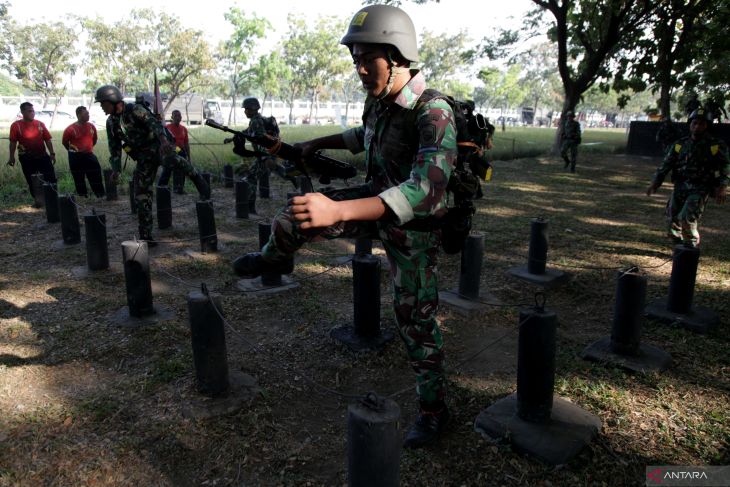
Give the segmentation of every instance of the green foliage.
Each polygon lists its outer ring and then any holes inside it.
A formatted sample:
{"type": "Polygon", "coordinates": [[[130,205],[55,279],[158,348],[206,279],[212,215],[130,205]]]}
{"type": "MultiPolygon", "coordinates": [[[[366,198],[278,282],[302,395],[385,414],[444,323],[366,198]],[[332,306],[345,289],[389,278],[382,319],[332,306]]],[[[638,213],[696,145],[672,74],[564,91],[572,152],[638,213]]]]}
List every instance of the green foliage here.
{"type": "Polygon", "coordinates": [[[23,94],[23,88],[21,84],[8,77],[8,76],[0,72],[0,95],[9,96],[19,96],[23,94]]]}
{"type": "Polygon", "coordinates": [[[479,78],[484,84],[483,91],[479,92],[480,101],[489,106],[505,108],[515,106],[525,98],[526,92],[523,83],[520,82],[521,66],[513,63],[505,72],[495,68],[485,68],[479,74],[479,78]]]}
{"type": "Polygon", "coordinates": [[[7,63],[12,72],[25,88],[41,94],[44,98],[44,107],[49,97],[65,95],[66,87],[63,79],[65,75],[74,74],[76,67],[72,60],[75,53],[74,44],[77,34],[71,29],[60,22],[34,24],[22,26],[10,22],[7,28],[7,36],[10,40],[7,55],[7,63]]]}
{"type": "Polygon", "coordinates": [[[471,65],[471,57],[473,52],[467,49],[470,40],[465,30],[453,35],[445,34],[436,35],[424,29],[419,42],[419,67],[428,81],[429,85],[448,93],[453,93],[458,85],[453,88],[449,87],[459,75],[465,73],[471,65]]]}

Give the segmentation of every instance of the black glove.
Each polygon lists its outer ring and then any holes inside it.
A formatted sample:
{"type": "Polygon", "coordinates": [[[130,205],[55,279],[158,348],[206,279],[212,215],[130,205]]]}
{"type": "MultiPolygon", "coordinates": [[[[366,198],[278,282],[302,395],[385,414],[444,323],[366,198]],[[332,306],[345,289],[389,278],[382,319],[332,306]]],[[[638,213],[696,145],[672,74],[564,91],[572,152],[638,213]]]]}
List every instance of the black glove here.
{"type": "Polygon", "coordinates": [[[236,134],[233,138],[233,143],[234,145],[233,152],[241,157],[245,157],[249,155],[249,151],[245,148],[246,139],[242,135],[236,134]]]}

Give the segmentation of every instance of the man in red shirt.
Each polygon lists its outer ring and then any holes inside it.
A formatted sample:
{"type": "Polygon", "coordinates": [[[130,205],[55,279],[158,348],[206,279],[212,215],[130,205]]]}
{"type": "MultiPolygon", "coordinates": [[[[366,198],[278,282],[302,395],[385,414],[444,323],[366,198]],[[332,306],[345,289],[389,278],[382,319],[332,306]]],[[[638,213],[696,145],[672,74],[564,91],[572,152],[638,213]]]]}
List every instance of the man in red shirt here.
{"type": "Polygon", "coordinates": [[[32,103],[25,102],[20,105],[20,110],[23,118],[13,123],[10,128],[9,158],[7,165],[15,166],[15,154],[17,148],[20,163],[31,195],[33,195],[32,175],[40,172],[45,182],[53,183],[57,181],[53,165],[55,161],[55,154],[51,140],[51,134],[42,122],[34,120],[35,112],[32,103]]]}
{"type": "Polygon", "coordinates": [[[77,194],[83,197],[88,197],[85,178],[88,178],[92,190],[99,199],[105,195],[100,164],[92,150],[97,142],[97,131],[94,125],[89,122],[89,113],[85,106],[79,106],[76,110],[77,122],[70,125],[64,130],[62,141],[63,146],[68,150],[69,166],[74,181],[77,194]]]}
{"type": "MultiPolygon", "coordinates": [[[[181,124],[182,117],[180,110],[174,110],[171,115],[172,122],[166,125],[166,129],[174,136],[179,155],[190,161],[190,153],[188,131],[186,127],[181,124]]],[[[168,168],[163,166],[162,172],[158,181],[158,186],[167,186],[172,172],[173,178],[173,182],[174,192],[178,194],[183,194],[185,178],[184,174],[180,171],[172,171],[168,168]]]]}

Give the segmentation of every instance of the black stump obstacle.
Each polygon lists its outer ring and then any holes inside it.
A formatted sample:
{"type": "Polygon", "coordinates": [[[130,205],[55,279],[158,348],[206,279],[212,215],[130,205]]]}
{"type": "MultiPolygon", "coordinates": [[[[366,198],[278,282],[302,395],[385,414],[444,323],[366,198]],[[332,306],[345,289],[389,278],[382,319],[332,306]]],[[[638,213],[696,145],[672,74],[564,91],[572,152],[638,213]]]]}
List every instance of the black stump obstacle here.
{"type": "Polygon", "coordinates": [[[232,165],[226,163],[223,167],[223,180],[225,188],[234,188],[234,174],[232,165]]]}
{"type": "Polygon", "coordinates": [[[32,195],[34,199],[33,207],[38,208],[43,208],[45,205],[45,193],[43,188],[44,182],[42,173],[36,173],[32,174],[31,179],[32,190],[33,194],[32,195]]]}
{"type": "Polygon", "coordinates": [[[361,402],[348,405],[347,432],[348,458],[348,486],[353,487],[398,487],[401,444],[400,421],[400,407],[391,399],[380,398],[371,392],[361,402]]]}
{"type": "MultiPolygon", "coordinates": [[[[283,292],[299,287],[299,283],[295,282],[289,277],[277,273],[265,272],[260,276],[253,279],[243,279],[239,280],[237,286],[239,290],[246,292],[253,292],[257,295],[277,294],[283,292]]],[[[268,241],[271,233],[271,223],[259,222],[258,226],[259,246],[262,250],[264,246],[268,241]]]]}
{"type": "Polygon", "coordinates": [[[490,305],[499,304],[499,300],[490,293],[486,292],[480,292],[480,284],[482,264],[484,252],[484,234],[477,232],[473,232],[467,238],[461,254],[461,263],[458,289],[439,291],[439,299],[452,307],[459,313],[468,315],[485,309],[490,305]]]}
{"type": "Polygon", "coordinates": [[[668,324],[676,324],[697,333],[705,334],[716,328],[719,324],[719,317],[713,310],[703,307],[692,305],[700,252],[699,248],[690,248],[683,245],[678,245],[674,247],[673,258],[673,263],[667,299],[654,301],[646,307],[646,313],[649,317],[668,324]]]}
{"type": "Polygon", "coordinates": [[[372,254],[373,242],[371,238],[365,237],[360,237],[355,239],[355,255],[365,255],[372,254]]]}
{"type": "Polygon", "coordinates": [[[265,170],[260,171],[258,177],[259,197],[263,199],[270,199],[270,173],[268,169],[263,169],[265,170]]]}
{"type": "Polygon", "coordinates": [[[187,298],[194,366],[196,377],[196,389],[203,397],[188,397],[182,407],[183,416],[199,419],[203,419],[231,413],[241,409],[247,402],[253,399],[259,390],[255,378],[235,370],[229,371],[227,360],[227,351],[225,333],[225,322],[221,305],[220,296],[208,294],[207,289],[203,283],[201,291],[192,291],[187,298]]]}
{"type": "Polygon", "coordinates": [[[201,175],[204,180],[205,180],[209,187],[211,187],[211,180],[212,176],[211,173],[207,172],[202,172],[201,175]]]}
{"type": "Polygon", "coordinates": [[[517,392],[498,401],[480,413],[475,420],[474,429],[491,442],[509,442],[517,452],[531,456],[551,465],[563,464],[578,453],[597,434],[601,427],[600,419],[554,394],[555,354],[555,336],[557,321],[556,314],[540,306],[533,309],[521,310],[518,353],[517,392]]]}
{"type": "Polygon", "coordinates": [[[236,218],[247,219],[249,218],[249,206],[250,186],[248,182],[244,180],[235,181],[235,214],[236,218]]]}
{"type": "Polygon", "coordinates": [[[110,169],[104,169],[103,174],[105,190],[106,198],[107,201],[113,201],[118,199],[118,193],[117,186],[116,182],[112,181],[112,175],[114,171],[110,169]]]}
{"type": "Polygon", "coordinates": [[[165,186],[156,186],[156,198],[157,212],[158,228],[161,230],[169,228],[172,226],[172,216],[171,193],[169,187],[165,186]]]}
{"type": "Polygon", "coordinates": [[[87,259],[87,266],[90,271],[98,271],[108,269],[109,265],[108,249],[105,214],[98,214],[94,213],[91,215],[85,215],[84,219],[87,259]]]}
{"type": "Polygon", "coordinates": [[[180,169],[175,168],[172,172],[172,183],[173,191],[177,194],[183,194],[185,193],[184,189],[186,177],[184,172],[180,169]]]}
{"type": "Polygon", "coordinates": [[[541,217],[532,220],[527,265],[510,268],[507,272],[510,276],[535,284],[543,286],[550,286],[558,284],[567,279],[569,275],[563,271],[547,268],[548,238],[548,221],[541,217]]]}
{"type": "Polygon", "coordinates": [[[79,244],[81,241],[80,227],[76,204],[72,195],[63,195],[58,198],[62,234],[63,244],[70,245],[79,244]]]}
{"type": "Polygon", "coordinates": [[[645,275],[641,274],[637,266],[618,272],[612,329],[610,337],[604,337],[585,348],[581,354],[584,359],[607,363],[637,372],[661,371],[666,369],[671,362],[671,355],[653,346],[641,343],[641,329],[647,284],[647,279],[645,275]]]}
{"type": "Polygon", "coordinates": [[[218,243],[214,213],[213,202],[210,200],[206,201],[196,201],[196,213],[197,217],[201,248],[201,252],[217,252],[218,248],[218,243]]]}
{"type": "Polygon", "coordinates": [[[125,241],[121,243],[125,281],[125,287],[127,299],[127,305],[111,316],[111,321],[118,325],[133,327],[152,324],[173,318],[174,314],[169,310],[162,307],[153,305],[153,300],[149,260],[149,252],[147,242],[143,241],[125,241]]]}
{"type": "Polygon", "coordinates": [[[381,330],[380,287],[380,274],[381,266],[380,259],[370,254],[363,254],[354,256],[352,261],[353,277],[353,326],[345,326],[333,329],[330,334],[332,338],[344,344],[354,351],[379,350],[383,348],[385,344],[394,339],[394,333],[381,330]]]}
{"type": "Polygon", "coordinates": [[[60,222],[60,215],[58,198],[57,187],[56,183],[44,183],[43,188],[47,223],[55,223],[60,222]]]}
{"type": "Polygon", "coordinates": [[[137,204],[135,189],[134,180],[129,180],[128,185],[129,198],[130,206],[130,210],[132,214],[136,214],[138,209],[137,204]]]}

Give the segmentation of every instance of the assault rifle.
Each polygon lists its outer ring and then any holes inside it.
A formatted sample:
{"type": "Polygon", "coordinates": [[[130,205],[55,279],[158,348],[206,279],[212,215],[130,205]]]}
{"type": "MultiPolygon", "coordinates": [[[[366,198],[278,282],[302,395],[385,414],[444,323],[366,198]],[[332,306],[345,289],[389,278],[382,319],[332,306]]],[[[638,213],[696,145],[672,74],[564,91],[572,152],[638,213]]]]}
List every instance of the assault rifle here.
{"type": "Polygon", "coordinates": [[[233,134],[234,152],[242,156],[272,156],[280,158],[289,162],[287,169],[287,176],[295,176],[300,173],[307,176],[310,171],[320,176],[319,182],[326,185],[330,183],[332,178],[339,179],[350,179],[357,175],[357,169],[348,163],[331,158],[317,152],[303,158],[300,149],[268,135],[253,136],[245,132],[232,129],[207,118],[205,124],[216,129],[233,134]],[[245,148],[245,140],[265,148],[267,152],[249,150],[245,148]]]}

